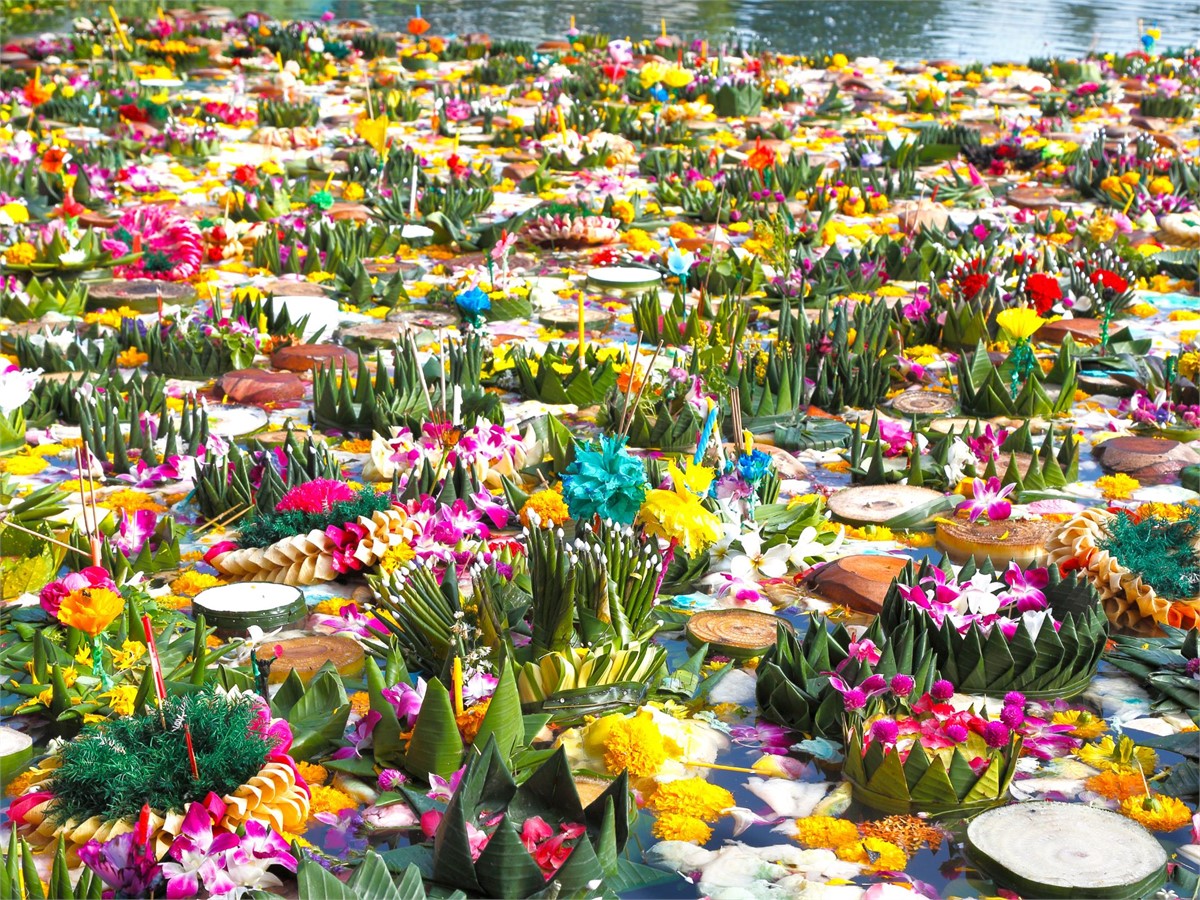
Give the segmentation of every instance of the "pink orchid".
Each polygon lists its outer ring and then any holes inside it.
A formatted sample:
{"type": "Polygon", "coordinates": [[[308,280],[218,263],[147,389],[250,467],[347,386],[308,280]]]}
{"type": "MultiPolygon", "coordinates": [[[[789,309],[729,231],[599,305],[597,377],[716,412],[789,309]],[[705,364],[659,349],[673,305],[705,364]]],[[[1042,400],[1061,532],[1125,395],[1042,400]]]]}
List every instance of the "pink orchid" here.
{"type": "Polygon", "coordinates": [[[131,516],[126,510],[121,510],[117,530],[109,540],[127,557],[134,557],[141,551],[155,531],[158,516],[151,510],[135,510],[131,516]]]}
{"type": "Polygon", "coordinates": [[[978,477],[973,480],[972,498],[963,504],[961,508],[968,512],[970,521],[974,522],[982,515],[986,515],[989,521],[998,521],[1006,519],[1011,515],[1012,505],[1006,498],[1015,488],[1015,483],[1002,486],[999,477],[993,476],[985,482],[978,477]]]}
{"type": "Polygon", "coordinates": [[[201,884],[210,894],[217,895],[233,891],[237,886],[223,867],[223,853],[238,847],[240,841],[236,834],[223,828],[214,834],[212,817],[202,804],[192,802],[182,822],[180,835],[172,842],[169,853],[173,862],[163,863],[163,874],[167,881],[166,897],[170,900],[194,897],[199,894],[201,884]]]}

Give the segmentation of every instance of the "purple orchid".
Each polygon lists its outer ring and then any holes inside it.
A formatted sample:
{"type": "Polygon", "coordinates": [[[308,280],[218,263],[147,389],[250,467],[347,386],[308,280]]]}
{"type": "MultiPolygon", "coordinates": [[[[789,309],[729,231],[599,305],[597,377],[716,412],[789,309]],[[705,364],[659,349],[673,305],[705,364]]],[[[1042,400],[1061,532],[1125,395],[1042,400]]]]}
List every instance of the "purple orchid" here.
{"type": "Polygon", "coordinates": [[[424,699],[426,685],[424,679],[419,679],[415,688],[404,681],[382,691],[382,695],[394,708],[398,719],[405,723],[408,728],[412,728],[419,713],[424,699]]]}
{"type": "Polygon", "coordinates": [[[730,736],[736,743],[759,748],[765,753],[776,755],[783,755],[787,753],[792,742],[790,738],[791,732],[782,726],[766,722],[760,722],[751,726],[734,726],[730,731],[730,736]]]}
{"type": "Polygon", "coordinates": [[[429,779],[431,790],[425,795],[431,799],[448,802],[461,781],[465,767],[454,772],[448,781],[440,776],[430,773],[429,779]]]}
{"type": "Polygon", "coordinates": [[[214,835],[212,816],[201,803],[191,803],[183,820],[180,834],[172,843],[169,854],[173,862],[163,863],[162,871],[167,880],[167,900],[195,897],[199,894],[201,885],[212,895],[226,894],[233,891],[237,886],[224,867],[224,854],[239,847],[241,842],[235,833],[223,829],[214,835]]]}
{"type": "Polygon", "coordinates": [[[1016,603],[1018,612],[1023,613],[1047,609],[1048,604],[1042,589],[1049,584],[1049,573],[1045,567],[1022,570],[1016,562],[1010,562],[1008,568],[1003,575],[1004,582],[1009,586],[1009,591],[1001,597],[1011,603],[1016,603]]]}
{"type": "Polygon", "coordinates": [[[93,838],[77,850],[80,860],[113,890],[114,895],[128,897],[151,896],[162,886],[163,872],[157,861],[152,845],[148,841],[148,830],[149,808],[147,804],[142,811],[137,828],[102,843],[93,838]]]}
{"type": "Polygon", "coordinates": [[[964,503],[961,508],[969,512],[969,521],[974,522],[982,515],[986,515],[989,521],[998,521],[1006,519],[1011,515],[1012,507],[1010,501],[1006,499],[1015,488],[1015,483],[1002,486],[999,477],[993,476],[985,482],[978,477],[973,480],[972,498],[964,503]]]}
{"type": "Polygon", "coordinates": [[[361,613],[356,603],[347,603],[340,608],[337,615],[316,614],[312,616],[313,623],[333,633],[349,633],[364,637],[375,637],[387,634],[387,629],[377,617],[361,613]]]}
{"type": "Polygon", "coordinates": [[[353,746],[340,748],[331,755],[333,759],[361,758],[363,750],[371,746],[375,727],[382,718],[381,714],[375,710],[371,710],[348,731],[345,737],[353,746]]]}
{"type": "Polygon", "coordinates": [[[362,816],[357,809],[350,808],[336,812],[318,812],[312,817],[328,827],[320,844],[325,850],[341,859],[345,859],[366,849],[368,842],[366,838],[358,836],[363,822],[362,816]]]}
{"type": "Polygon", "coordinates": [[[887,692],[889,687],[886,677],[880,674],[871,675],[856,687],[849,686],[838,674],[831,672],[826,672],[830,686],[842,694],[846,710],[851,711],[864,708],[871,698],[887,692]]]}
{"type": "Polygon", "coordinates": [[[156,486],[162,483],[182,480],[184,476],[178,467],[182,459],[178,454],[167,458],[161,465],[151,467],[145,461],[140,459],[136,462],[133,473],[115,476],[120,480],[125,481],[139,488],[147,488],[156,486]]]}

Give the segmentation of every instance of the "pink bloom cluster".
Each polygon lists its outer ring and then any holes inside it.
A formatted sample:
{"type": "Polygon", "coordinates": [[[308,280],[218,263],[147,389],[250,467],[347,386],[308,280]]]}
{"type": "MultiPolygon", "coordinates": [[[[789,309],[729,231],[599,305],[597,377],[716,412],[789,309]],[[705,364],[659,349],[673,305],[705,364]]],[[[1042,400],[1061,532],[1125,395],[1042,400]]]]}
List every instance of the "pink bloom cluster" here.
{"type": "Polygon", "coordinates": [[[118,593],[118,589],[107,570],[97,566],[88,566],[77,572],[70,573],[61,579],[47,584],[41,591],[39,597],[42,608],[53,617],[57,617],[60,605],[66,596],[76,591],[88,589],[105,589],[118,593]]]}
{"type": "Polygon", "coordinates": [[[203,257],[203,241],[201,232],[191,221],[160,206],[145,206],[124,212],[106,240],[102,241],[102,247],[115,256],[122,256],[139,247],[143,255],[131,264],[114,267],[114,274],[119,278],[144,278],[183,281],[198,273],[203,257]]]}
{"type": "Polygon", "coordinates": [[[1049,571],[1044,568],[1023,569],[1011,561],[1000,582],[987,573],[978,573],[964,583],[936,568],[914,586],[898,586],[901,597],[925,611],[939,627],[948,619],[961,634],[976,626],[986,635],[997,626],[1008,640],[1012,639],[1020,622],[1024,621],[1033,638],[1048,620],[1056,631],[1062,626],[1051,614],[1043,590],[1049,582],[1049,571]]]}

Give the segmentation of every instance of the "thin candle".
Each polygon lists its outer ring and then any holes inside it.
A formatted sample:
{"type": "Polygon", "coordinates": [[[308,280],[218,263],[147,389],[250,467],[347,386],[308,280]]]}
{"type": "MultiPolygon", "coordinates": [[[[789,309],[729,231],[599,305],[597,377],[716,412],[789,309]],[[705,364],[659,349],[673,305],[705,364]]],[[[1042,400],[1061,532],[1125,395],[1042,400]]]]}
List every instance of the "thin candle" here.
{"type": "Polygon", "coordinates": [[[163,675],[161,660],[158,653],[149,615],[143,615],[141,619],[145,635],[145,641],[152,671],[160,716],[164,730],[166,729],[165,714],[163,708],[166,698],[165,681],[163,675]]]}
{"type": "Polygon", "coordinates": [[[455,655],[452,664],[452,690],[453,702],[456,716],[461,716],[464,711],[463,684],[463,670],[461,658],[455,655]]]}
{"type": "Polygon", "coordinates": [[[578,298],[578,330],[579,352],[579,359],[581,367],[584,365],[586,333],[585,330],[585,309],[583,292],[581,291],[578,298]]]}
{"type": "Polygon", "coordinates": [[[194,780],[199,780],[199,772],[194,750],[193,742],[189,725],[185,723],[183,727],[187,752],[188,752],[189,761],[192,774],[194,780]]]}

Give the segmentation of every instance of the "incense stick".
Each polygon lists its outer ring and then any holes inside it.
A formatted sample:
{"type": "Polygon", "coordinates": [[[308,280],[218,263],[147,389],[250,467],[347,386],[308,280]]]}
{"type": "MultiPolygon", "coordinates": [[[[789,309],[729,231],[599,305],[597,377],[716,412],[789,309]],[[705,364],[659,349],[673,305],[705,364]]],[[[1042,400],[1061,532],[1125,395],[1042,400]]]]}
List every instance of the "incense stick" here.
{"type": "Polygon", "coordinates": [[[66,550],[74,552],[84,556],[91,557],[90,553],[70,544],[47,535],[42,534],[18,524],[8,521],[7,516],[0,519],[0,526],[7,528],[12,528],[16,530],[43,540],[66,550]]]}
{"type": "Polygon", "coordinates": [[[636,344],[630,368],[630,376],[624,397],[619,424],[618,433],[623,433],[625,420],[629,410],[629,402],[636,374],[636,370],[640,353],[643,332],[639,330],[636,344]]]}
{"type": "MultiPolygon", "coordinates": [[[[657,347],[647,370],[646,376],[643,380],[634,403],[634,410],[638,407],[648,384],[655,364],[664,345],[661,341],[657,347]]],[[[632,425],[633,419],[632,413],[621,434],[624,436],[632,425]]]]}

